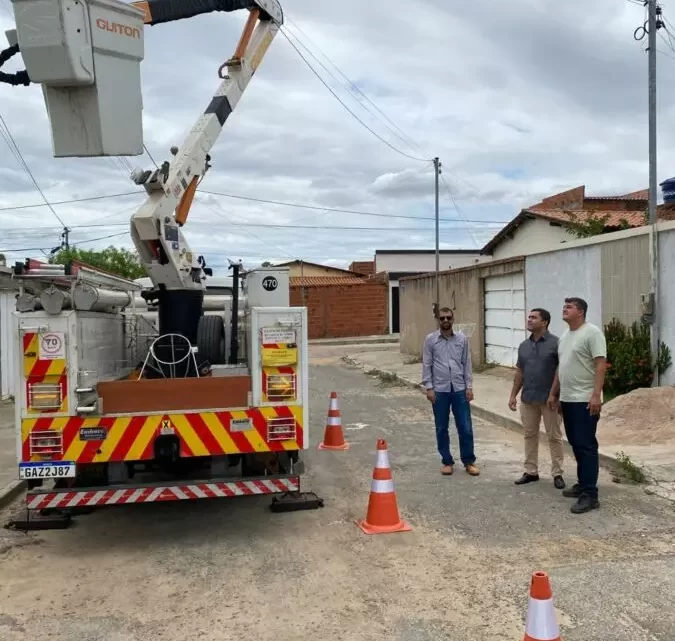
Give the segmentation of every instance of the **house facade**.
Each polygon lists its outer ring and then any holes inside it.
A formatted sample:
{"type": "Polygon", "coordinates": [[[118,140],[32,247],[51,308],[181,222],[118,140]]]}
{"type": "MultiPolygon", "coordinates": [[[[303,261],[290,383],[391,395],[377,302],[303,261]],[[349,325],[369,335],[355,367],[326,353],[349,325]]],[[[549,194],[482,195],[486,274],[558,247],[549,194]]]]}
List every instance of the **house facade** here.
{"type": "MultiPolygon", "coordinates": [[[[388,282],[388,325],[390,334],[396,334],[400,332],[400,310],[399,279],[409,276],[423,274],[435,271],[435,249],[376,249],[373,261],[355,261],[351,263],[350,268],[363,274],[368,274],[370,278],[379,278],[388,282]]],[[[439,269],[443,271],[472,266],[480,262],[485,262],[491,260],[490,256],[481,255],[480,250],[454,249],[443,249],[439,251],[440,257],[439,269]]]]}
{"type": "Polygon", "coordinates": [[[603,221],[604,232],[617,231],[623,229],[640,227],[646,223],[645,213],[648,205],[648,191],[644,190],[617,196],[587,196],[585,186],[583,185],[545,198],[539,203],[524,209],[501,230],[483,247],[481,254],[488,255],[497,260],[526,255],[542,250],[555,248],[564,243],[573,241],[577,238],[572,232],[575,223],[584,223],[594,219],[603,221]]]}

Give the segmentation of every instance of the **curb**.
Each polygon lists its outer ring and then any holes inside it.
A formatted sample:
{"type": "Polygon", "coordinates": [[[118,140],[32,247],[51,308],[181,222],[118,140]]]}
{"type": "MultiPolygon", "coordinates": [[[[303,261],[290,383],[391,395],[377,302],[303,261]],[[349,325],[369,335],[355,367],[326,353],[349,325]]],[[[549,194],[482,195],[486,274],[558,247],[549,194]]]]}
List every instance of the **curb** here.
{"type": "Polygon", "coordinates": [[[326,340],[322,339],[310,340],[308,345],[327,346],[365,345],[372,345],[393,344],[398,343],[400,339],[398,338],[393,339],[385,337],[381,339],[366,339],[358,337],[351,337],[353,338],[335,339],[330,339],[326,340]]]}
{"type": "MultiPolygon", "coordinates": [[[[520,422],[509,418],[495,412],[482,407],[474,401],[471,404],[472,414],[494,424],[504,428],[523,432],[523,428],[520,422]]],[[[405,377],[403,377],[393,372],[379,368],[366,365],[354,358],[346,355],[341,358],[346,363],[361,368],[365,373],[374,375],[383,374],[391,377],[400,383],[421,392],[423,391],[422,385],[405,377]]],[[[599,451],[599,462],[606,467],[614,466],[617,462],[616,457],[599,451]]],[[[563,441],[571,448],[568,441],[563,432],[563,441]]]]}
{"type": "Polygon", "coordinates": [[[13,481],[4,487],[0,489],[0,508],[1,508],[12,502],[15,498],[25,490],[27,486],[26,482],[17,480],[18,481],[13,481]]]}

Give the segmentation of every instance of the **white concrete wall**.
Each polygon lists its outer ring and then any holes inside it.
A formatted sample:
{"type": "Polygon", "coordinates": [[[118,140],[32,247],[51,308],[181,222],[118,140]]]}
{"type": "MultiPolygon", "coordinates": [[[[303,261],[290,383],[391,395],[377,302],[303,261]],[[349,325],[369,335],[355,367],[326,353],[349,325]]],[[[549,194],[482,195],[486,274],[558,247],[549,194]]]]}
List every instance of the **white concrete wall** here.
{"type": "MultiPolygon", "coordinates": [[[[433,250],[425,254],[375,254],[375,272],[429,272],[435,270],[435,254],[433,250]]],[[[477,250],[474,254],[454,254],[440,253],[440,269],[445,270],[471,266],[491,259],[491,257],[481,256],[477,250]]]]}
{"type": "Polygon", "coordinates": [[[526,306],[528,311],[534,307],[542,307],[551,313],[550,331],[559,337],[567,326],[562,320],[562,308],[565,298],[569,296],[577,296],[586,300],[589,306],[587,319],[602,328],[601,287],[601,253],[600,246],[594,246],[540,254],[527,257],[525,270],[526,306]]]}
{"type": "Polygon", "coordinates": [[[528,255],[538,251],[555,248],[565,241],[572,241],[576,239],[562,227],[551,225],[548,221],[540,219],[531,219],[524,222],[514,233],[513,237],[503,240],[495,249],[492,256],[494,260],[498,260],[516,256],[528,255]]]}
{"type": "MultiPolygon", "coordinates": [[[[602,328],[601,248],[602,244],[640,235],[649,235],[647,227],[616,232],[566,243],[564,248],[551,251],[541,251],[525,258],[526,307],[541,307],[548,309],[552,314],[551,331],[559,336],[566,326],[561,319],[561,308],[564,297],[575,295],[583,298],[589,303],[588,320],[602,328]]],[[[672,281],[675,270],[675,222],[659,223],[660,294],[659,319],[661,341],[669,346],[675,361],[675,286],[672,281]]],[[[675,363],[669,369],[660,381],[661,385],[675,385],[675,363]]]]}

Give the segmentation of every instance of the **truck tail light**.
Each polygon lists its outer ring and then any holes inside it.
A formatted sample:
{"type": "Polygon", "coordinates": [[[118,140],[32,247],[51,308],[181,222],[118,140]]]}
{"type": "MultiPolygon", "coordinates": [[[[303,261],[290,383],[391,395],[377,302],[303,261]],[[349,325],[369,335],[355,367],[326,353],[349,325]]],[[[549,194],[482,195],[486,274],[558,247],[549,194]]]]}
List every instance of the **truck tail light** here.
{"type": "Polygon", "coordinates": [[[61,407],[62,401],[62,392],[61,385],[57,384],[37,383],[30,383],[28,387],[28,408],[34,410],[41,410],[50,409],[57,410],[61,407]]]}
{"type": "Polygon", "coordinates": [[[290,440],[296,440],[296,422],[294,417],[276,417],[267,419],[267,442],[290,440]]]}
{"type": "Polygon", "coordinates": [[[294,374],[267,374],[267,397],[270,402],[277,402],[295,400],[297,396],[296,390],[297,382],[296,375],[294,374]]]}
{"type": "Polygon", "coordinates": [[[63,436],[61,431],[46,430],[44,431],[31,432],[30,437],[30,452],[31,456],[35,455],[47,457],[59,456],[63,454],[63,436]]]}

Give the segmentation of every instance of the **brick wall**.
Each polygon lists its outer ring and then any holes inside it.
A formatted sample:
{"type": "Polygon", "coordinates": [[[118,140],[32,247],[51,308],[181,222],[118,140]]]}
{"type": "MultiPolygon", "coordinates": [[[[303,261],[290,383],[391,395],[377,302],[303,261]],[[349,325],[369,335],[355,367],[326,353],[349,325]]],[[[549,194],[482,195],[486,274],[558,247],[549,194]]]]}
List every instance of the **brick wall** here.
{"type": "Polygon", "coordinates": [[[309,338],[332,338],[388,334],[388,285],[383,282],[366,282],[362,283],[298,286],[290,286],[290,306],[304,306],[308,307],[309,338]]]}

